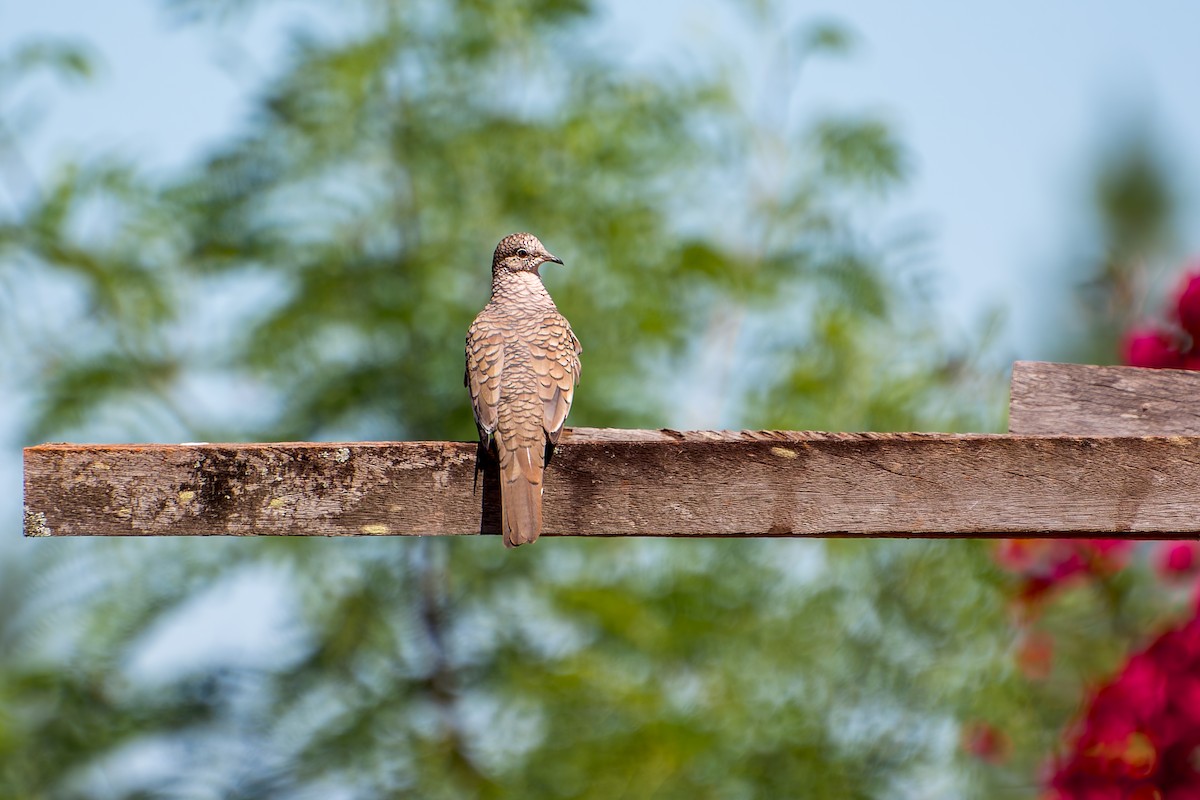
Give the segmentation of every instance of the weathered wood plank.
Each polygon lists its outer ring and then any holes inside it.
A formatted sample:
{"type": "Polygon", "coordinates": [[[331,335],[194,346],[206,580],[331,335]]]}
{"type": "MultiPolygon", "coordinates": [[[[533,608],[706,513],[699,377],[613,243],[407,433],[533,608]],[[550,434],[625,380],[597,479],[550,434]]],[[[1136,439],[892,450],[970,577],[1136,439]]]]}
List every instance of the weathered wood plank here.
{"type": "Polygon", "coordinates": [[[1009,430],[1015,434],[1063,434],[1093,436],[1200,435],[1200,372],[1034,362],[1015,362],[1012,373],[1009,430]]]}
{"type": "MultiPolygon", "coordinates": [[[[566,435],[548,471],[545,495],[547,535],[954,536],[1007,535],[1089,536],[1131,534],[1157,538],[1200,535],[1200,438],[1168,437],[1125,438],[923,434],[842,434],[799,432],[691,432],[576,429],[566,435]]],[[[35,535],[347,535],[495,533],[498,527],[495,476],[490,473],[473,494],[474,443],[400,442],[396,443],[190,445],[43,445],[25,450],[26,534],[35,535]]]]}

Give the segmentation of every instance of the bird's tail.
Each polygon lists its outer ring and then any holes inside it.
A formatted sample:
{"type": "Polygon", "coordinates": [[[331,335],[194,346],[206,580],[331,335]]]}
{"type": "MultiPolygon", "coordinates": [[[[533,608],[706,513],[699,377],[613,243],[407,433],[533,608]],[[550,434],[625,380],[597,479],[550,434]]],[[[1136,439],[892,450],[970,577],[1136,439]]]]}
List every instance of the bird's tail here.
{"type": "Polygon", "coordinates": [[[535,541],[541,532],[542,526],[543,453],[542,448],[522,447],[508,450],[499,442],[501,453],[501,487],[502,521],[504,542],[507,547],[514,547],[535,541]]]}

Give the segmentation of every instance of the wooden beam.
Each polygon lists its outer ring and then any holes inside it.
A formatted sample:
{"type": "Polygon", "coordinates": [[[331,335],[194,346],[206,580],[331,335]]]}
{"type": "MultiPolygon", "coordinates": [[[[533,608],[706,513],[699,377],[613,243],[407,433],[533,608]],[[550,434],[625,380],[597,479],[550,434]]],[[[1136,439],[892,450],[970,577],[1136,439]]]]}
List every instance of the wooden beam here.
{"type": "MultiPolygon", "coordinates": [[[[1092,536],[1193,537],[1200,533],[1200,437],[1109,437],[777,432],[695,432],[576,429],[567,433],[545,477],[546,533],[550,535],[753,536],[1092,536]]],[[[338,444],[44,445],[25,449],[25,522],[27,535],[384,535],[496,533],[499,525],[495,471],[490,469],[473,494],[475,444],[448,442],[338,444]]]]}
{"type": "Polygon", "coordinates": [[[1030,362],[1015,362],[1012,374],[1009,431],[1016,434],[1066,434],[1090,436],[1200,435],[1200,372],[1190,371],[1030,362]]]}

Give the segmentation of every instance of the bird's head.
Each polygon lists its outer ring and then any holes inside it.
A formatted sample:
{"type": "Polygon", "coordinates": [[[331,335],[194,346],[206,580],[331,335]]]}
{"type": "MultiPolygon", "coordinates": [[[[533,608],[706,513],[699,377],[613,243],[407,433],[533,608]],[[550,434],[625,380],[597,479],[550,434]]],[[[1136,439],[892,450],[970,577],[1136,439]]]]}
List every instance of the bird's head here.
{"type": "Polygon", "coordinates": [[[563,264],[562,260],[547,251],[538,238],[529,233],[516,233],[507,236],[499,242],[495,250],[493,260],[493,273],[502,272],[532,272],[536,274],[541,264],[548,262],[563,264]]]}

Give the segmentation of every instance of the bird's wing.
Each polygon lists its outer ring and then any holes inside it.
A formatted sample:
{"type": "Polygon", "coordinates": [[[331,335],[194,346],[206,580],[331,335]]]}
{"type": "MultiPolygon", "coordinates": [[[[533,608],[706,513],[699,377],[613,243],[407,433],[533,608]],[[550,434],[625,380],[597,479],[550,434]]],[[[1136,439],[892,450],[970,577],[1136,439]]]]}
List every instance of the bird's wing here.
{"type": "Polygon", "coordinates": [[[578,382],[581,367],[579,357],[581,347],[566,321],[559,314],[547,319],[540,332],[545,334],[530,344],[533,370],[537,376],[539,396],[544,406],[543,426],[550,443],[557,443],[571,406],[575,386],[578,382]]]}
{"type": "Polygon", "coordinates": [[[466,366],[464,382],[469,390],[476,423],[482,434],[492,434],[496,429],[501,380],[504,363],[504,338],[502,333],[481,313],[470,326],[466,341],[466,366]]]}

